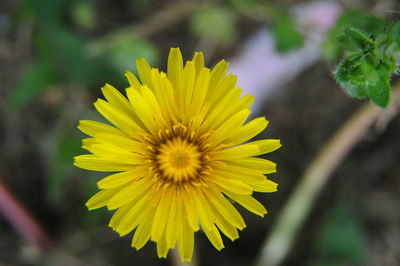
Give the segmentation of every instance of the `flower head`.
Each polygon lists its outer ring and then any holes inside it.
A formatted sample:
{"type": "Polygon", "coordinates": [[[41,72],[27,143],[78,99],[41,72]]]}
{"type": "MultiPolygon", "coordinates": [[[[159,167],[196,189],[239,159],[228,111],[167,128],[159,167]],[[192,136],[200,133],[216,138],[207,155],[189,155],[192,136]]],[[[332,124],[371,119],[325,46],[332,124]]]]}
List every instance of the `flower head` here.
{"type": "Polygon", "coordinates": [[[99,191],[86,204],[90,210],[106,206],[110,210],[116,210],[108,225],[122,236],[135,230],[131,246],[140,249],[150,240],[156,242],[159,257],[166,257],[169,250],[178,244],[181,260],[190,260],[193,252],[194,234],[201,227],[212,244],[219,250],[224,247],[220,231],[232,240],[238,239],[238,231],[246,227],[243,219],[231,202],[236,202],[253,213],[263,216],[267,211],[252,195],[253,191],[264,192],[273,192],[277,190],[277,184],[267,179],[265,174],[275,172],[275,163],[255,156],[274,151],[281,146],[278,139],[266,139],[245,143],[266,128],[268,123],[265,118],[258,118],[246,123],[253,99],[249,94],[241,97],[242,90],[236,86],[236,76],[227,73],[229,65],[224,61],[219,62],[212,71],[204,66],[203,53],[198,53],[184,66],[179,48],[172,48],[169,55],[167,74],[149,66],[143,58],[136,61],[140,82],[130,71],[126,73],[130,86],[126,89],[127,99],[111,85],[106,84],[102,89],[106,100],[98,99],[94,104],[96,108],[113,126],[93,121],[81,120],[78,128],[91,137],[83,140],[83,148],[92,153],[75,157],[75,165],[84,169],[117,173],[108,176],[98,182],[99,191]]]}

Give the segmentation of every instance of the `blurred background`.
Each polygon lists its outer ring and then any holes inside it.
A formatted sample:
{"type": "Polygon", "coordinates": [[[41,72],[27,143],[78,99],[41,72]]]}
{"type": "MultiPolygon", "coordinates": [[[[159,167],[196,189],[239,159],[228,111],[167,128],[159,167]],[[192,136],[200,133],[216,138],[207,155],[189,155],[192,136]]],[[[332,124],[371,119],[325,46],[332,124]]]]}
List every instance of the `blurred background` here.
{"type": "MultiPolygon", "coordinates": [[[[279,183],[279,191],[271,194],[256,194],[256,198],[265,205],[269,212],[263,219],[238,207],[248,226],[234,243],[223,237],[225,248],[219,253],[201,232],[195,235],[195,252],[197,265],[253,265],[259,257],[264,240],[270,233],[283,207],[298,184],[305,169],[335,132],[358,108],[367,102],[348,97],[336,83],[332,74],[344,52],[335,40],[345,24],[352,23],[373,32],[386,27],[383,20],[396,21],[400,16],[400,4],[395,0],[362,0],[338,1],[276,0],[271,1],[251,0],[188,1],[168,0],[0,0],[0,266],[29,265],[92,265],[103,266],[126,265],[179,265],[170,252],[168,259],[157,259],[155,244],[150,242],[139,252],[130,247],[131,235],[121,238],[106,226],[112,214],[103,208],[89,213],[84,204],[97,189],[95,183],[107,174],[82,170],[73,166],[73,157],[84,152],[80,147],[83,135],[76,127],[80,119],[103,120],[91,105],[101,94],[100,88],[107,82],[122,90],[129,86],[124,74],[127,69],[136,73],[135,60],[142,56],[154,67],[166,70],[166,61],[170,47],[180,47],[185,60],[190,60],[195,51],[203,51],[208,67],[225,58],[231,65],[230,71],[238,75],[238,84],[243,90],[256,96],[252,116],[266,116],[271,125],[258,137],[282,139],[283,148],[266,157],[278,164],[278,172],[268,177],[279,183]]],[[[395,109],[389,118],[381,119],[349,153],[314,200],[311,210],[281,265],[400,265],[400,117],[395,109]]]]}

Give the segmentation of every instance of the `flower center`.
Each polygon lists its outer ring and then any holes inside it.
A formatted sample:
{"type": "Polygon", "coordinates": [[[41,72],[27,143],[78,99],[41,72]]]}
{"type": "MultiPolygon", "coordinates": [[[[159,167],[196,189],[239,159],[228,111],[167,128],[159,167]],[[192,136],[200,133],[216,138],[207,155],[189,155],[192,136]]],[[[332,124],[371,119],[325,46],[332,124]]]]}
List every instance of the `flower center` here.
{"type": "Polygon", "coordinates": [[[196,178],[198,171],[201,167],[201,160],[202,153],[198,149],[197,145],[189,142],[188,140],[177,137],[169,140],[159,146],[158,150],[158,154],[156,156],[156,160],[157,164],[162,176],[166,177],[168,180],[178,182],[185,181],[196,178]]]}
{"type": "Polygon", "coordinates": [[[177,148],[179,149],[171,151],[169,160],[172,166],[176,168],[182,168],[188,166],[190,163],[190,156],[186,150],[177,148]]]}

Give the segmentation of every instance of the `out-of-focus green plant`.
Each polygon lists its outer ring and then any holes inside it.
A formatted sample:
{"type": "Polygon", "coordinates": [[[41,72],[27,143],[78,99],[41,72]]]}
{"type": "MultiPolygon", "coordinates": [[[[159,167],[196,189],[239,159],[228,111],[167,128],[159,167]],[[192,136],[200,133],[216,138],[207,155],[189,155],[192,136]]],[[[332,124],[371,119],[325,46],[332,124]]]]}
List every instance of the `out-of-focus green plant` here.
{"type": "Polygon", "coordinates": [[[400,20],[388,27],[384,33],[376,35],[367,31],[367,30],[350,25],[345,26],[342,35],[338,36],[337,40],[348,52],[348,56],[340,63],[335,73],[336,80],[351,96],[359,98],[369,97],[371,101],[382,108],[386,108],[389,104],[391,91],[390,80],[393,74],[397,73],[398,67],[396,58],[400,49],[400,20]]]}
{"type": "Polygon", "coordinates": [[[258,20],[272,22],[272,31],[275,37],[276,45],[276,50],[281,53],[283,53],[300,48],[304,42],[304,36],[298,31],[290,13],[287,9],[282,8],[277,5],[267,1],[253,0],[230,0],[229,3],[238,11],[258,20]]]}
{"type": "Polygon", "coordinates": [[[235,14],[231,10],[227,8],[214,5],[210,5],[194,13],[191,17],[190,22],[190,31],[194,34],[199,38],[206,38],[215,42],[225,45],[230,44],[234,41],[236,37],[235,22],[235,14]]]}
{"type": "Polygon", "coordinates": [[[364,239],[362,231],[356,218],[352,213],[351,209],[348,203],[344,201],[340,201],[331,209],[327,215],[321,231],[317,239],[314,254],[307,266],[327,265],[325,266],[344,265],[362,265],[366,257],[364,239]]]}

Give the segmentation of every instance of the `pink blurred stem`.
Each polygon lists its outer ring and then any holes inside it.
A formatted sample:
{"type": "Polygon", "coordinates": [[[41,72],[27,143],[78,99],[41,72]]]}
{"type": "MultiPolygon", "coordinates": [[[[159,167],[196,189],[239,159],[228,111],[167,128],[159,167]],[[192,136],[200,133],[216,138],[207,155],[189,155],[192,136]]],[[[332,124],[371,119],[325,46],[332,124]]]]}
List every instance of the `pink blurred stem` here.
{"type": "Polygon", "coordinates": [[[46,249],[50,247],[51,243],[48,237],[44,231],[34,219],[7,189],[3,183],[0,177],[0,212],[5,219],[9,222],[24,240],[33,245],[41,249],[46,249]]]}

